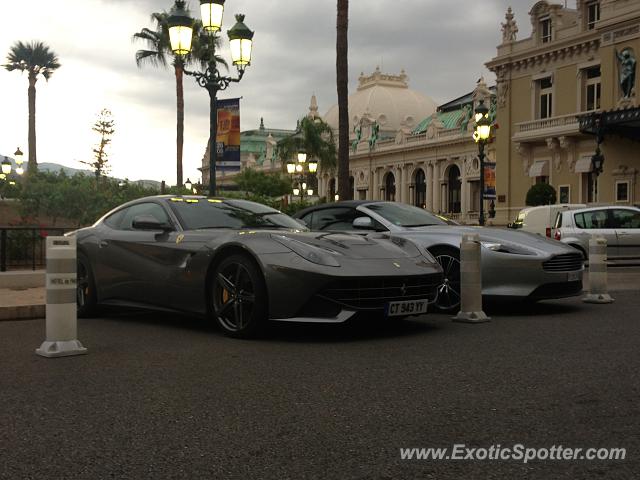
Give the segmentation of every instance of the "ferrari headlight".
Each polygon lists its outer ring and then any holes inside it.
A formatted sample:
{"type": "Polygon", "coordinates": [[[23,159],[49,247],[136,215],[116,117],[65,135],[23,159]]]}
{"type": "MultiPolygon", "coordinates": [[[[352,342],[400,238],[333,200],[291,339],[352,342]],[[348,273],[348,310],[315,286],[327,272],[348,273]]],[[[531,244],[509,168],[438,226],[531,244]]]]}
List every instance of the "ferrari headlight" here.
{"type": "Polygon", "coordinates": [[[339,267],[340,265],[334,255],[327,251],[318,247],[313,246],[288,237],[283,235],[272,235],[272,238],[288,248],[306,260],[313,263],[326,266],[339,267]]]}

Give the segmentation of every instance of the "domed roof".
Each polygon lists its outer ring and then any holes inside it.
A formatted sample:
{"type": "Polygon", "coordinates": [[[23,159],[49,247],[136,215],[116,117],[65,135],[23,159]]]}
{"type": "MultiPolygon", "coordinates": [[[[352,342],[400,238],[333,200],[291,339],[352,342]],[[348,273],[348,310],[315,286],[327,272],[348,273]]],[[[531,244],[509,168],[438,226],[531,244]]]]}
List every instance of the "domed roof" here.
{"type": "MultiPolygon", "coordinates": [[[[398,75],[383,74],[377,66],[375,72],[369,76],[361,75],[356,93],[349,96],[349,131],[353,132],[354,126],[359,125],[364,118],[369,122],[377,121],[381,131],[393,135],[402,128],[412,129],[423,119],[432,115],[437,110],[437,105],[434,100],[429,97],[408,88],[407,77],[404,70],[398,75]]],[[[338,105],[334,105],[324,116],[324,120],[334,129],[338,130],[338,105]]]]}

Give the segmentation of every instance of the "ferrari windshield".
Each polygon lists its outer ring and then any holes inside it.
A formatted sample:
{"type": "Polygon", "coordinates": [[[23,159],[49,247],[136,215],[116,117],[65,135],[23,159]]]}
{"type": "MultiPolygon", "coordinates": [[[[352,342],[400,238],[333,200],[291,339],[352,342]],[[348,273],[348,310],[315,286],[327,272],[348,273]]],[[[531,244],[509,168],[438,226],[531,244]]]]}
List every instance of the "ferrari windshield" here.
{"type": "Polygon", "coordinates": [[[436,225],[446,225],[451,223],[446,218],[440,217],[420,208],[405,204],[388,202],[380,202],[378,203],[365,204],[366,208],[378,214],[395,225],[402,227],[418,227],[436,225]]]}
{"type": "Polygon", "coordinates": [[[242,200],[226,200],[199,198],[178,197],[170,199],[169,204],[183,226],[185,230],[224,228],[235,229],[286,229],[305,230],[307,229],[290,217],[274,209],[258,203],[242,200]]]}

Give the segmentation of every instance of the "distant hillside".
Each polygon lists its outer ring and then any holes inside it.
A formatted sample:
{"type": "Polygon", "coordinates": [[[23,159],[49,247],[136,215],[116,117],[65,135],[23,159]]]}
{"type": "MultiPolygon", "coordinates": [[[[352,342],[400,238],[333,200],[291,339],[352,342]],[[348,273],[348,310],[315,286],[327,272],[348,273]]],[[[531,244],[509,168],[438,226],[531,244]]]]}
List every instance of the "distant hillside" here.
{"type": "MultiPolygon", "coordinates": [[[[88,175],[93,175],[93,171],[85,169],[78,169],[61,165],[56,163],[50,163],[45,162],[41,163],[38,163],[38,169],[41,171],[53,172],[56,173],[62,170],[66,175],[71,176],[81,173],[88,175]]],[[[27,168],[27,162],[25,161],[23,165],[25,166],[25,171],[27,168]]]]}
{"type": "MultiPolygon", "coordinates": [[[[84,169],[80,169],[69,167],[55,163],[44,162],[42,163],[38,163],[38,169],[41,171],[57,173],[61,170],[68,176],[72,176],[77,174],[94,175],[93,170],[84,169]]],[[[129,182],[141,185],[148,188],[160,189],[161,182],[153,180],[129,180],[129,182]]],[[[6,156],[12,163],[12,167],[15,171],[16,166],[13,158],[6,156]]],[[[26,159],[23,163],[23,167],[25,171],[29,168],[28,167],[26,159]]],[[[123,179],[111,177],[119,181],[123,181],[123,179]]],[[[5,155],[0,155],[0,159],[4,159],[5,155]]]]}

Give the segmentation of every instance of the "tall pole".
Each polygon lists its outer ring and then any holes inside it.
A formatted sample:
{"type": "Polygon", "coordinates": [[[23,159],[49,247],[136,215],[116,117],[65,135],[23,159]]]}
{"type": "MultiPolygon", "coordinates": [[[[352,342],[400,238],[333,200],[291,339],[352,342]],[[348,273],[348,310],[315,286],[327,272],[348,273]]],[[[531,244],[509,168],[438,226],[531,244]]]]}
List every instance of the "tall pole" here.
{"type": "Polygon", "coordinates": [[[479,216],[479,226],[485,226],[484,211],[484,160],[485,156],[484,151],[485,141],[483,140],[478,141],[479,147],[480,174],[480,193],[479,216]]]}
{"type": "Polygon", "coordinates": [[[210,118],[209,155],[209,196],[212,197],[216,196],[216,172],[217,150],[217,85],[211,81],[206,87],[209,93],[210,99],[210,118]]]}

